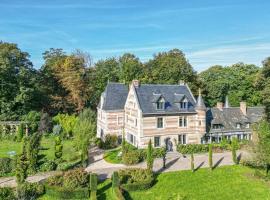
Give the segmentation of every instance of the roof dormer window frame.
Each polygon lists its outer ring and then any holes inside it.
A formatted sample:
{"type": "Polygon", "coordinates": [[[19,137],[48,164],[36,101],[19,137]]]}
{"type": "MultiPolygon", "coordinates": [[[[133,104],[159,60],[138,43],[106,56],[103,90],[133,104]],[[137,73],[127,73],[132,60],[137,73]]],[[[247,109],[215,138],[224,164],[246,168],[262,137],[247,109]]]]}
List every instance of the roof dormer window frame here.
{"type": "Polygon", "coordinates": [[[183,110],[187,110],[188,108],[188,99],[186,97],[181,101],[179,103],[179,108],[183,110]]]}
{"type": "Polygon", "coordinates": [[[160,97],[158,101],[156,103],[156,109],[159,110],[164,110],[165,108],[165,99],[162,97],[160,97]]]}

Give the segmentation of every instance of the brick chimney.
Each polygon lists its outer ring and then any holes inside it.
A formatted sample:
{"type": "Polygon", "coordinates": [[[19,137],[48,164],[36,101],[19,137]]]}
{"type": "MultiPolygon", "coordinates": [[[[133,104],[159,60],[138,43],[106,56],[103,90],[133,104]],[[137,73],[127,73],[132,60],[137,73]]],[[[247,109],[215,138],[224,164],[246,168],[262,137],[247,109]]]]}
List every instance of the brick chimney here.
{"type": "Polygon", "coordinates": [[[185,81],[183,80],[179,80],[179,85],[185,85],[185,81]]]}
{"type": "Polygon", "coordinates": [[[140,83],[139,80],[133,80],[132,83],[134,87],[139,87],[140,83]]]}
{"type": "Polygon", "coordinates": [[[217,102],[217,103],[216,107],[220,110],[223,110],[223,103],[221,102],[217,102]]]}
{"type": "Polygon", "coordinates": [[[240,102],[240,109],[245,116],[247,113],[247,107],[246,102],[240,102]]]}

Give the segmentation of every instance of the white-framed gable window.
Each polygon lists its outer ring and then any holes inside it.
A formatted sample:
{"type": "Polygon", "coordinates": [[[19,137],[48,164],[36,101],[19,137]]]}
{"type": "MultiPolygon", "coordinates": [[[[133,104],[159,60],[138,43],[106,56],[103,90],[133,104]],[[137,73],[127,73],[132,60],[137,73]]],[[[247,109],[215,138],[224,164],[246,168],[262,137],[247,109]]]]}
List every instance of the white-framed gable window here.
{"type": "Polygon", "coordinates": [[[237,123],[236,126],[237,129],[240,129],[241,128],[241,124],[239,123],[237,123]]]}
{"type": "Polygon", "coordinates": [[[250,123],[246,123],[246,128],[250,128],[250,123]]]}
{"type": "Polygon", "coordinates": [[[164,98],[160,98],[157,102],[156,105],[156,109],[159,110],[164,110],[165,108],[165,99],[164,98]]]}
{"type": "Polygon", "coordinates": [[[180,109],[187,109],[188,107],[188,102],[187,98],[184,98],[180,103],[179,105],[180,109]]]}
{"type": "Polygon", "coordinates": [[[162,117],[158,117],[157,120],[157,128],[163,128],[163,124],[164,126],[163,122],[163,118],[162,117]]]}

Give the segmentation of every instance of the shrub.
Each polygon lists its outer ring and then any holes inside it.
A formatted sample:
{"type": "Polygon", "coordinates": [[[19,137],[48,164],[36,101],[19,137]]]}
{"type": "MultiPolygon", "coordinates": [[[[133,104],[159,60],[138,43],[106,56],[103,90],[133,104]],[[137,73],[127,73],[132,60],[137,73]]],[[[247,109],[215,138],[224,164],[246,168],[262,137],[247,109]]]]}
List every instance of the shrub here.
{"type": "Polygon", "coordinates": [[[212,144],[210,144],[209,147],[209,167],[212,171],[213,167],[213,157],[212,144]]]}
{"type": "Polygon", "coordinates": [[[80,169],[76,169],[65,172],[63,178],[63,186],[68,188],[72,188],[85,187],[88,185],[89,174],[86,171],[85,172],[83,168],[78,168],[80,169]]]}
{"type": "Polygon", "coordinates": [[[122,156],[122,159],[123,163],[127,165],[131,165],[139,163],[141,159],[140,158],[140,151],[134,150],[133,151],[129,151],[125,152],[122,156]]]}
{"type": "Polygon", "coordinates": [[[193,173],[194,171],[194,154],[192,152],[191,157],[191,169],[193,173]]]}
{"type": "Polygon", "coordinates": [[[90,200],[97,200],[97,192],[95,191],[91,191],[90,194],[90,200]]]}
{"type": "Polygon", "coordinates": [[[56,138],[55,136],[55,159],[59,159],[57,160],[61,159],[63,152],[63,147],[61,139],[58,135],[56,138]]]}
{"type": "Polygon", "coordinates": [[[17,198],[20,199],[36,199],[40,196],[45,193],[45,190],[44,185],[38,184],[40,183],[26,183],[19,185],[17,188],[17,198]]]}
{"type": "Polygon", "coordinates": [[[49,186],[59,186],[59,187],[63,186],[63,173],[62,173],[60,174],[59,174],[49,177],[46,182],[49,186]]]}
{"type": "Polygon", "coordinates": [[[119,187],[120,185],[119,175],[117,171],[114,171],[112,175],[112,187],[119,187]]]}
{"type": "Polygon", "coordinates": [[[47,161],[45,162],[41,165],[39,170],[42,172],[54,171],[57,167],[57,164],[53,161],[47,161]]]}
{"type": "Polygon", "coordinates": [[[16,136],[16,140],[17,142],[21,142],[24,135],[24,131],[25,129],[24,124],[20,124],[18,128],[18,130],[16,136]]]}
{"type": "Polygon", "coordinates": [[[182,154],[200,153],[204,153],[208,152],[208,145],[202,144],[188,144],[184,145],[180,144],[178,145],[177,146],[177,151],[182,154]]]}
{"type": "Polygon", "coordinates": [[[97,174],[92,173],[91,175],[90,173],[90,180],[89,178],[90,183],[89,186],[90,184],[90,188],[89,188],[91,192],[93,191],[97,191],[97,174]]]}
{"type": "Polygon", "coordinates": [[[25,155],[24,154],[17,156],[16,169],[16,180],[17,184],[21,184],[25,182],[25,180],[27,177],[27,167],[28,169],[27,159],[25,155]]]}
{"type": "Polygon", "coordinates": [[[10,158],[0,158],[0,176],[13,171],[15,167],[15,161],[10,158]]]}
{"type": "Polygon", "coordinates": [[[147,169],[150,171],[154,170],[153,169],[153,161],[154,163],[153,154],[153,149],[151,139],[150,140],[148,144],[147,155],[147,169]]]}
{"type": "Polygon", "coordinates": [[[153,151],[153,157],[156,158],[163,158],[166,154],[166,150],[163,146],[162,148],[154,148],[153,151]]]}
{"type": "Polygon", "coordinates": [[[242,166],[247,166],[253,168],[260,169],[264,169],[265,167],[265,165],[258,160],[252,159],[241,159],[240,164],[244,165],[242,166]]]}
{"type": "Polygon", "coordinates": [[[122,188],[129,191],[140,190],[147,189],[151,187],[154,179],[153,177],[153,173],[146,169],[134,168],[129,168],[131,169],[120,170],[119,173],[120,183],[122,188]]]}
{"type": "Polygon", "coordinates": [[[80,159],[79,161],[77,160],[78,161],[71,162],[67,162],[58,164],[57,166],[57,170],[66,171],[74,168],[80,165],[81,163],[80,159]]]}
{"type": "Polygon", "coordinates": [[[114,194],[116,199],[119,200],[125,200],[125,199],[120,188],[118,187],[113,187],[112,190],[113,195],[114,194]]]}
{"type": "Polygon", "coordinates": [[[116,148],[118,145],[118,139],[117,135],[114,135],[108,134],[105,136],[105,140],[100,142],[100,146],[99,147],[103,149],[109,149],[116,148]]]}
{"type": "Polygon", "coordinates": [[[16,199],[15,194],[12,188],[5,187],[3,188],[0,187],[0,199],[3,200],[14,200],[16,199]]]}
{"type": "Polygon", "coordinates": [[[238,141],[234,140],[232,142],[232,158],[234,163],[237,164],[238,164],[237,155],[236,151],[237,149],[237,142],[238,141]]]}
{"type": "Polygon", "coordinates": [[[52,198],[53,199],[88,199],[89,197],[89,193],[88,188],[79,188],[73,189],[75,188],[69,188],[54,186],[46,186],[46,195],[52,198]]]}

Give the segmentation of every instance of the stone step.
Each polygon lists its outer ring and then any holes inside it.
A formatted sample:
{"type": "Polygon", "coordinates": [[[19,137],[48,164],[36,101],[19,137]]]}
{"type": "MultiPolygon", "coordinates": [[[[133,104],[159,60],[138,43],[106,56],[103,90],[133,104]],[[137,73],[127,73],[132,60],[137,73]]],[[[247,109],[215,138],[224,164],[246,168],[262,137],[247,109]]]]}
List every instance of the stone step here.
{"type": "Polygon", "coordinates": [[[171,151],[173,152],[167,152],[166,154],[166,158],[176,158],[181,157],[181,154],[180,153],[176,151],[171,151]]]}

